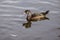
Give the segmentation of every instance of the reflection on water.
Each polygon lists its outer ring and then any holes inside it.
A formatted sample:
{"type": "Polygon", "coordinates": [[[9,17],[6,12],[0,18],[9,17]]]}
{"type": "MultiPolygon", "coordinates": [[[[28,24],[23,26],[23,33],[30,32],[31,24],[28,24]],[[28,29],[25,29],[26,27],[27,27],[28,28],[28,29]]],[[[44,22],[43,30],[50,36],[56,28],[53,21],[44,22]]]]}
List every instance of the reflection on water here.
{"type": "Polygon", "coordinates": [[[30,28],[32,23],[30,22],[32,21],[27,21],[27,23],[23,23],[23,26],[25,26],[25,28],[30,28]]]}

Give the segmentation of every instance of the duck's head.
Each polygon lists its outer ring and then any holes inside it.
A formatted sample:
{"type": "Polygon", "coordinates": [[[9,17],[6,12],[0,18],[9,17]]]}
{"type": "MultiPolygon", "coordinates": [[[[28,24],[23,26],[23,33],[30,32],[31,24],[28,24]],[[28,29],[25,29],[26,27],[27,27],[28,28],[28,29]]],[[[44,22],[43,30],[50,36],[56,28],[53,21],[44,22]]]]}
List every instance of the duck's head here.
{"type": "Polygon", "coordinates": [[[30,12],[32,11],[28,10],[23,11],[27,14],[32,13],[30,12]]]}

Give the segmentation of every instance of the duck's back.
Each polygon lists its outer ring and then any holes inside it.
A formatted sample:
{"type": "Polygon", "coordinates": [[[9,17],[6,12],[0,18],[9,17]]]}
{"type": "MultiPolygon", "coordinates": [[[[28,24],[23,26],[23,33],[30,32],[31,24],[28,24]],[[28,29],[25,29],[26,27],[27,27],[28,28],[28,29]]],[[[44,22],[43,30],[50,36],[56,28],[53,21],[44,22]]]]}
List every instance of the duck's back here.
{"type": "Polygon", "coordinates": [[[38,13],[34,13],[34,15],[33,13],[31,17],[35,17],[40,15],[38,13]]]}

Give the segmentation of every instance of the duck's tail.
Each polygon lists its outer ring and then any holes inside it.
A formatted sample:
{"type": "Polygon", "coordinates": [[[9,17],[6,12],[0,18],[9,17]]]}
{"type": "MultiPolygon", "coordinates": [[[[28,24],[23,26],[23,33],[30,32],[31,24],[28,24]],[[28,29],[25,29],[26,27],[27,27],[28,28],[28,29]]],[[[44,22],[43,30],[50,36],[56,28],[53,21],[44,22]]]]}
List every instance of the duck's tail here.
{"type": "Polygon", "coordinates": [[[44,15],[48,14],[49,12],[49,10],[47,10],[44,15]]]}
{"type": "Polygon", "coordinates": [[[48,10],[44,13],[48,14],[49,12],[49,10],[48,10]]]}
{"type": "Polygon", "coordinates": [[[47,12],[42,12],[43,15],[45,15],[49,13],[49,10],[45,11],[47,12]]]}

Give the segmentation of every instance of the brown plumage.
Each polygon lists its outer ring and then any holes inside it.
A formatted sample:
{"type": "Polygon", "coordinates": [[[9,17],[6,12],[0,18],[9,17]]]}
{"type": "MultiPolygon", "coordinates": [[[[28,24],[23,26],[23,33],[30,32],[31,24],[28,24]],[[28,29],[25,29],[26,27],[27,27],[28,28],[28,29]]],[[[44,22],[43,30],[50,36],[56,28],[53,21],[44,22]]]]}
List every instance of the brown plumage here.
{"type": "Polygon", "coordinates": [[[27,13],[27,19],[26,17],[27,21],[35,21],[48,19],[48,20],[50,19],[45,16],[49,13],[49,10],[47,10],[46,12],[36,13],[31,14],[33,13],[29,10],[25,10],[26,15],[27,13]]]}

